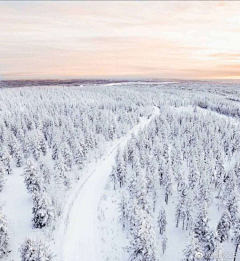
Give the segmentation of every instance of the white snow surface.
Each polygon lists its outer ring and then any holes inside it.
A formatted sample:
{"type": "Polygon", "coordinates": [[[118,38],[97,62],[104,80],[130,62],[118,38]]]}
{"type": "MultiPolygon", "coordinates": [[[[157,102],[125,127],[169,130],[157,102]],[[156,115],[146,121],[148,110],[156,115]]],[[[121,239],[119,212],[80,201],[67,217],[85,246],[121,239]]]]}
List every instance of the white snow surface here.
{"type": "Polygon", "coordinates": [[[3,203],[3,213],[7,216],[9,224],[10,235],[11,253],[6,260],[10,261],[14,260],[15,261],[19,260],[19,253],[18,249],[24,240],[27,234],[29,236],[37,232],[37,231],[32,229],[32,200],[31,195],[27,192],[26,187],[24,183],[24,177],[20,174],[23,172],[23,168],[13,168],[13,173],[7,177],[6,183],[1,194],[1,203],[3,203]]]}

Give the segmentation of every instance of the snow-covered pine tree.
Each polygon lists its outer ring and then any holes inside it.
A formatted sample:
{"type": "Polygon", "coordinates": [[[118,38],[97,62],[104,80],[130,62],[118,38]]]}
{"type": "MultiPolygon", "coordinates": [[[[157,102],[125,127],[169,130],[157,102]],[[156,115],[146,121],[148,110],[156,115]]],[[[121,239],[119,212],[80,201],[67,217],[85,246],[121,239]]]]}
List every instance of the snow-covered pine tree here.
{"type": "Polygon", "coordinates": [[[157,202],[157,196],[159,187],[158,178],[157,168],[158,169],[157,163],[155,160],[155,158],[152,158],[151,162],[150,160],[150,165],[146,172],[147,191],[151,192],[152,199],[153,205],[153,211],[155,211],[155,207],[157,202]]]}
{"type": "Polygon", "coordinates": [[[157,219],[157,221],[159,229],[159,232],[162,236],[163,234],[166,230],[167,221],[166,217],[166,213],[164,207],[162,207],[159,213],[159,215],[157,219]]]}
{"type": "Polygon", "coordinates": [[[70,170],[72,169],[73,161],[73,156],[70,148],[68,144],[65,142],[62,146],[62,155],[65,166],[70,170]]]}
{"type": "Polygon", "coordinates": [[[131,196],[132,197],[136,198],[135,197],[137,192],[137,177],[135,172],[133,171],[129,179],[128,188],[129,193],[131,196]]]}
{"type": "Polygon", "coordinates": [[[176,220],[176,227],[178,227],[179,223],[182,218],[183,214],[182,216],[184,209],[184,200],[183,202],[182,198],[180,198],[179,201],[176,206],[175,218],[176,220]]]}
{"type": "Polygon", "coordinates": [[[228,211],[225,211],[222,216],[218,224],[217,228],[217,232],[220,239],[220,243],[221,243],[228,240],[230,235],[231,219],[231,217],[228,211]]]}
{"type": "Polygon", "coordinates": [[[52,158],[53,160],[57,160],[59,155],[60,154],[59,149],[60,144],[56,142],[53,144],[52,151],[52,158]]]}
{"type": "Polygon", "coordinates": [[[138,226],[139,226],[140,215],[140,211],[141,209],[136,198],[137,197],[130,197],[129,200],[129,204],[128,208],[129,214],[130,230],[133,231],[134,228],[138,226]]]}
{"type": "Polygon", "coordinates": [[[39,141],[36,136],[32,136],[35,138],[32,140],[32,152],[33,158],[37,161],[38,161],[41,155],[41,148],[39,142],[39,141]]]}
{"type": "Polygon", "coordinates": [[[237,260],[238,250],[240,243],[240,219],[238,219],[235,224],[234,228],[233,233],[234,234],[232,238],[232,243],[233,243],[235,247],[234,260],[235,261],[237,260]]]}
{"type": "Polygon", "coordinates": [[[218,238],[216,233],[212,230],[208,230],[204,236],[203,240],[201,240],[202,252],[204,253],[204,257],[206,261],[214,261],[215,259],[214,254],[218,248],[218,238]]]}
{"type": "Polygon", "coordinates": [[[51,177],[49,168],[48,167],[44,162],[40,161],[39,164],[39,171],[41,172],[43,179],[44,183],[49,184],[50,184],[51,177]]]}
{"type": "Polygon", "coordinates": [[[10,162],[10,156],[6,151],[3,155],[2,160],[3,163],[5,168],[6,173],[10,175],[11,173],[12,175],[12,170],[10,162]]]}
{"type": "Polygon", "coordinates": [[[83,148],[79,145],[76,150],[75,152],[74,159],[75,157],[75,162],[78,166],[79,169],[82,169],[84,165],[84,161],[86,158],[84,154],[83,148]]]}
{"type": "Polygon", "coordinates": [[[1,205],[0,207],[0,259],[1,259],[7,256],[11,251],[10,252],[9,238],[8,226],[7,222],[6,217],[1,214],[1,205]]]}
{"type": "Polygon", "coordinates": [[[39,141],[39,146],[40,150],[44,157],[47,153],[47,145],[44,139],[44,137],[41,137],[39,141]]]}
{"type": "Polygon", "coordinates": [[[191,229],[192,229],[193,222],[194,208],[192,197],[192,193],[188,193],[188,198],[186,200],[186,223],[185,221],[186,227],[185,225],[186,230],[191,229]]]}
{"type": "Polygon", "coordinates": [[[162,240],[162,249],[163,255],[165,253],[167,246],[167,244],[168,240],[166,236],[164,236],[162,240]]]}
{"type": "Polygon", "coordinates": [[[240,189],[240,161],[238,160],[237,160],[234,167],[234,171],[236,178],[236,182],[239,189],[240,189]]]}
{"type": "Polygon", "coordinates": [[[141,169],[137,178],[136,195],[137,200],[140,207],[140,208],[144,210],[148,213],[150,213],[150,205],[147,191],[146,182],[146,178],[143,170],[141,169]]]}
{"type": "Polygon", "coordinates": [[[160,186],[163,186],[165,182],[166,172],[166,166],[165,159],[163,157],[159,157],[158,168],[159,182],[160,186]]]}
{"type": "Polygon", "coordinates": [[[195,224],[193,229],[195,238],[196,238],[201,242],[203,241],[206,234],[209,230],[209,226],[208,223],[209,219],[208,219],[205,207],[202,207],[202,209],[200,209],[198,216],[197,216],[195,224]]]}
{"type": "Polygon", "coordinates": [[[125,229],[126,226],[128,221],[129,216],[128,199],[128,198],[125,193],[123,193],[121,199],[120,203],[119,204],[119,212],[120,214],[119,219],[122,224],[123,229],[125,229]]]}
{"type": "Polygon", "coordinates": [[[117,176],[116,167],[114,166],[113,165],[112,170],[110,176],[112,183],[113,181],[114,191],[116,188],[117,176]]]}
{"type": "Polygon", "coordinates": [[[24,174],[23,172],[24,177],[24,181],[27,189],[29,193],[32,193],[39,192],[44,189],[42,185],[41,178],[40,180],[39,174],[36,169],[33,165],[31,161],[29,161],[24,169],[24,174]]]}
{"type": "Polygon", "coordinates": [[[4,168],[2,164],[1,163],[0,161],[0,192],[1,192],[3,188],[5,183],[4,172],[4,168]]]}
{"type": "Polygon", "coordinates": [[[226,205],[226,207],[229,212],[231,219],[231,223],[234,227],[236,221],[237,221],[239,213],[239,209],[238,202],[235,195],[233,194],[229,196],[228,201],[226,205]]]}
{"type": "Polygon", "coordinates": [[[202,251],[199,245],[198,239],[197,241],[193,236],[192,236],[190,245],[186,245],[188,246],[183,250],[184,258],[183,257],[182,261],[198,261],[204,257],[204,253],[202,253],[202,251]]]}
{"type": "Polygon", "coordinates": [[[124,185],[126,172],[123,161],[122,156],[120,149],[118,149],[117,154],[115,159],[116,163],[116,173],[117,179],[119,183],[120,188],[124,185]]]}
{"type": "Polygon", "coordinates": [[[20,146],[15,146],[14,154],[14,158],[16,163],[16,167],[22,167],[24,162],[24,159],[22,149],[21,151],[20,146]]]}
{"type": "Polygon", "coordinates": [[[68,174],[69,169],[64,159],[60,154],[56,162],[54,167],[55,167],[56,170],[58,170],[58,176],[60,183],[61,181],[63,185],[64,183],[64,185],[68,190],[70,187],[70,180],[67,174],[68,174]]]}
{"type": "Polygon", "coordinates": [[[55,211],[54,209],[52,200],[47,196],[45,192],[41,193],[35,193],[33,197],[33,214],[34,216],[32,222],[33,220],[33,227],[36,228],[40,228],[51,225],[52,224],[55,218],[55,211]]]}
{"type": "Polygon", "coordinates": [[[145,210],[141,209],[140,208],[138,219],[138,226],[134,227],[132,232],[133,236],[133,240],[131,242],[131,251],[132,253],[130,257],[130,261],[155,261],[159,260],[157,254],[157,248],[156,237],[154,229],[151,222],[150,216],[145,210]]]}
{"type": "Polygon", "coordinates": [[[172,183],[171,176],[169,173],[166,175],[165,184],[165,203],[168,204],[169,196],[172,195],[172,183]]]}
{"type": "Polygon", "coordinates": [[[42,241],[44,240],[38,239],[26,238],[19,250],[20,251],[21,261],[52,261],[53,259],[53,255],[50,250],[48,246],[42,241]]]}

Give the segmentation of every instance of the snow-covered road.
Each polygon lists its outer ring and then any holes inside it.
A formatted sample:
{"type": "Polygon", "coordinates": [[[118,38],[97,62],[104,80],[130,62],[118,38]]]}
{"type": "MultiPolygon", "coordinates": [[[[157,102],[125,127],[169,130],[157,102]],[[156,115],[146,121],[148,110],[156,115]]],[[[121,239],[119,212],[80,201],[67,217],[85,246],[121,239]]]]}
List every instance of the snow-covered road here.
{"type": "Polygon", "coordinates": [[[110,174],[118,148],[124,147],[129,139],[131,138],[132,133],[137,134],[138,130],[148,124],[155,116],[159,114],[159,108],[154,107],[152,116],[148,119],[141,119],[139,124],[136,125],[128,134],[128,135],[116,141],[97,165],[94,171],[87,176],[84,182],[80,183],[78,187],[72,195],[72,199],[70,199],[67,207],[65,208],[68,213],[63,217],[62,226],[62,232],[60,228],[59,238],[56,239],[57,244],[59,248],[57,255],[58,260],[63,261],[101,261],[100,250],[98,247],[98,230],[97,226],[98,222],[97,218],[98,206],[105,184],[106,184],[110,174]]]}

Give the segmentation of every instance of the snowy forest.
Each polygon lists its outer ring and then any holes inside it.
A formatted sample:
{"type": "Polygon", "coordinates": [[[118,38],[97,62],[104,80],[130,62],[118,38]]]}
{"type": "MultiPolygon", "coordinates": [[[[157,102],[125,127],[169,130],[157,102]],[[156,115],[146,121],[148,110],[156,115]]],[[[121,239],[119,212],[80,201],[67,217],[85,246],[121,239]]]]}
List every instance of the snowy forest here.
{"type": "Polygon", "coordinates": [[[236,83],[209,82],[205,81],[150,82],[89,83],[66,85],[14,87],[0,89],[0,261],[189,261],[240,260],[240,86],[236,83]]]}

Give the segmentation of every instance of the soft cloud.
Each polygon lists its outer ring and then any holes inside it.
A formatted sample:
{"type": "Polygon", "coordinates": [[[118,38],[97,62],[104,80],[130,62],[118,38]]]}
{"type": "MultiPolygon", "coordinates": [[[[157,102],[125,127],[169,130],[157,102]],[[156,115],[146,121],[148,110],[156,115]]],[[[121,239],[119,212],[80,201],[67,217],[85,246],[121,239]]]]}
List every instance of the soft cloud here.
{"type": "Polygon", "coordinates": [[[170,78],[228,78],[232,76],[240,78],[240,72],[238,74],[240,34],[240,19],[239,14],[240,2],[143,2],[82,2],[0,2],[0,72],[6,79],[17,78],[65,78],[117,76],[165,77],[170,78]]]}

